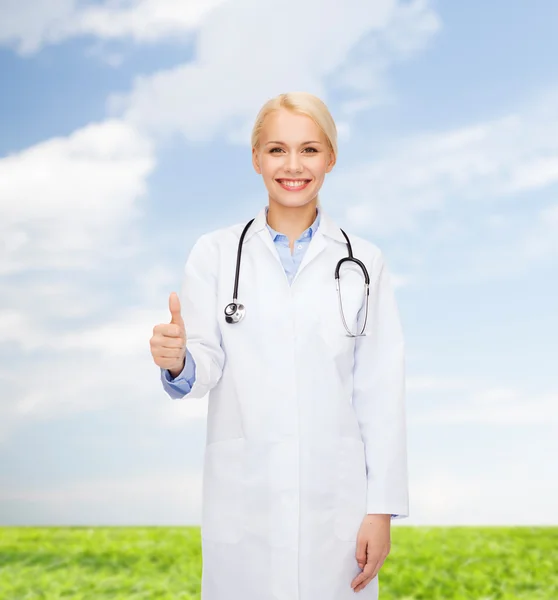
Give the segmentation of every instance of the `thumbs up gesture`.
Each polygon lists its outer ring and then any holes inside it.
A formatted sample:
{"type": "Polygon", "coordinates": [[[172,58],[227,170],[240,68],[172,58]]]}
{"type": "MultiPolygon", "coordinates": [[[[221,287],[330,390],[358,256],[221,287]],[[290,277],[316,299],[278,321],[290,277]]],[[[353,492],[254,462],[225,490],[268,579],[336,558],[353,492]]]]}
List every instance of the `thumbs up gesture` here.
{"type": "Polygon", "coordinates": [[[153,331],[153,335],[150,340],[151,353],[153,357],[155,364],[164,369],[168,370],[173,378],[183,371],[186,351],[186,335],[184,322],[181,313],[181,306],[177,293],[171,292],[169,299],[169,308],[171,315],[171,321],[167,324],[159,324],[154,327],[153,331]]]}

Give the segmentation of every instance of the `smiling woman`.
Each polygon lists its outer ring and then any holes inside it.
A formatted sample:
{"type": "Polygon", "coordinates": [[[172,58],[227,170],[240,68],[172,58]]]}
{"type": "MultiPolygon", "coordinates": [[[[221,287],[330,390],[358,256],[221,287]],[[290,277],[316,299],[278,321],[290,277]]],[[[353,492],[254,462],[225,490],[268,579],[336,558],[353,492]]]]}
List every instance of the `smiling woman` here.
{"type": "Polygon", "coordinates": [[[336,127],[326,105],[313,95],[300,92],[278,96],[265,104],[256,118],[252,138],[252,163],[267,189],[268,203],[253,220],[203,235],[193,247],[185,267],[181,302],[173,292],[168,302],[172,321],[155,326],[151,342],[151,354],[161,370],[162,384],[171,398],[198,398],[209,394],[202,503],[203,600],[349,600],[357,590],[364,600],[378,599],[378,573],[390,549],[390,518],[408,516],[404,394],[404,348],[402,332],[389,275],[380,250],[368,240],[345,233],[318,204],[319,189],[337,161],[336,127]],[[236,301],[240,282],[243,303],[236,301]]]}
{"type": "Polygon", "coordinates": [[[316,200],[316,205],[320,205],[318,192],[322,185],[326,174],[330,172],[335,164],[337,152],[337,131],[335,123],[325,104],[319,99],[309,94],[301,93],[291,93],[281,95],[268,101],[261,109],[256,119],[251,138],[253,164],[257,173],[262,175],[264,183],[269,193],[269,213],[270,225],[275,221],[275,213],[281,210],[280,206],[286,201],[286,206],[297,207],[308,205],[309,200],[316,200]],[[289,195],[281,194],[285,190],[289,195]],[[304,194],[292,194],[304,191],[304,194]]]}

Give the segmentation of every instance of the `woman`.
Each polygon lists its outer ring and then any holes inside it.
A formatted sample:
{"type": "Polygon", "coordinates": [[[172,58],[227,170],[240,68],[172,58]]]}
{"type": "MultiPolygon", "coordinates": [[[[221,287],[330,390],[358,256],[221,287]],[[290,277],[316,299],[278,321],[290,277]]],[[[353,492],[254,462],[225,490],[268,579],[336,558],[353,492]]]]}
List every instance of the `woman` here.
{"type": "Polygon", "coordinates": [[[404,390],[404,342],[390,278],[380,249],[365,239],[349,234],[352,251],[369,273],[369,308],[367,312],[363,272],[356,262],[344,261],[339,270],[343,318],[336,289],[335,266],[349,254],[347,238],[318,203],[318,191],[337,160],[336,126],[324,102],[307,93],[289,93],[269,100],[258,113],[252,136],[252,162],[267,187],[269,202],[249,225],[241,223],[202,235],[195,243],[186,262],[181,298],[170,294],[171,323],[155,326],[150,348],[165,390],[173,398],[200,398],[209,393],[202,508],[202,600],[342,600],[352,598],[355,590],[368,600],[378,599],[378,572],[390,550],[390,519],[408,516],[408,503],[404,390]],[[238,263],[238,300],[246,309],[231,304],[238,263]],[[243,252],[237,264],[239,244],[243,252]]]}

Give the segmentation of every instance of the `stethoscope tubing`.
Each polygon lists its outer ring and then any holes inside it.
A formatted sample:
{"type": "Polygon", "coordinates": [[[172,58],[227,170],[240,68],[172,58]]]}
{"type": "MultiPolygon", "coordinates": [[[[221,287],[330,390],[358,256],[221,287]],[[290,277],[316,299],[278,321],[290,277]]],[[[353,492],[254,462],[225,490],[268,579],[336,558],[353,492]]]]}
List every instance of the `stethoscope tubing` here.
{"type": "MultiPolygon", "coordinates": [[[[348,256],[339,260],[336,266],[334,274],[338,296],[340,312],[343,324],[347,332],[350,337],[359,337],[365,335],[365,331],[368,315],[370,278],[366,267],[363,262],[353,256],[352,246],[348,236],[342,229],[340,229],[347,242],[348,252],[348,256]],[[344,314],[340,289],[340,268],[346,262],[352,262],[357,264],[363,272],[366,302],[365,316],[363,325],[360,333],[356,334],[352,333],[348,328],[344,314]]],[[[242,320],[245,314],[245,308],[242,304],[238,303],[238,293],[242,250],[244,238],[249,228],[256,219],[252,219],[246,225],[243,230],[238,243],[234,285],[233,294],[233,302],[227,305],[224,310],[226,322],[232,324],[237,323],[242,320]]]]}

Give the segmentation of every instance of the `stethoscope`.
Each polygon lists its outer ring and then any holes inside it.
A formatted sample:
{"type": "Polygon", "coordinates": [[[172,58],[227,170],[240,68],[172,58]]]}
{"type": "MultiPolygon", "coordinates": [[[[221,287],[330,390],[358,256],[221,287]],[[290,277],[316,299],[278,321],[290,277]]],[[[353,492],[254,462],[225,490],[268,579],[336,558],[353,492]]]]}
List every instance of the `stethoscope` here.
{"type": "MultiPolygon", "coordinates": [[[[338,261],[335,270],[336,289],[338,295],[340,312],[344,327],[350,337],[356,337],[365,336],[364,330],[365,330],[368,316],[369,294],[369,288],[370,280],[368,272],[363,262],[353,256],[352,246],[346,233],[340,229],[347,241],[349,256],[345,257],[338,261]],[[364,277],[364,288],[366,299],[366,306],[364,323],[359,334],[353,334],[348,327],[344,315],[339,282],[339,271],[343,263],[348,261],[356,263],[362,270],[364,277]]],[[[226,322],[232,324],[240,322],[245,316],[245,308],[243,304],[238,303],[238,289],[242,247],[244,238],[247,231],[255,219],[251,219],[246,225],[240,237],[237,252],[237,257],[233,297],[233,302],[227,305],[224,310],[226,322]]]]}

